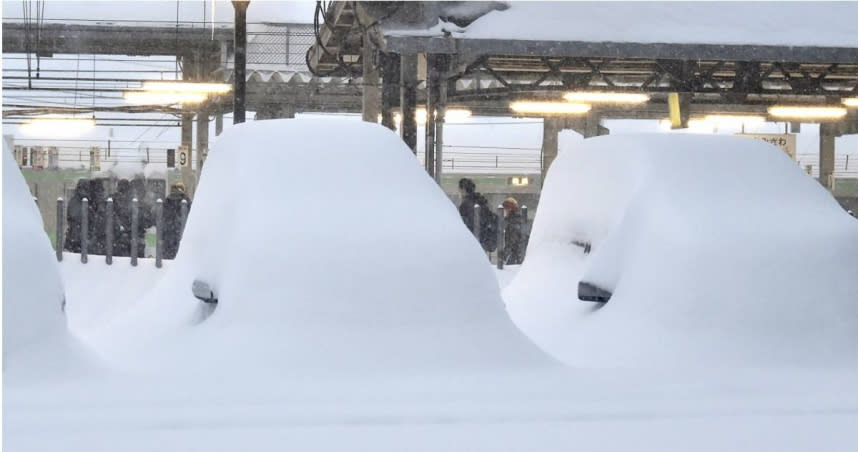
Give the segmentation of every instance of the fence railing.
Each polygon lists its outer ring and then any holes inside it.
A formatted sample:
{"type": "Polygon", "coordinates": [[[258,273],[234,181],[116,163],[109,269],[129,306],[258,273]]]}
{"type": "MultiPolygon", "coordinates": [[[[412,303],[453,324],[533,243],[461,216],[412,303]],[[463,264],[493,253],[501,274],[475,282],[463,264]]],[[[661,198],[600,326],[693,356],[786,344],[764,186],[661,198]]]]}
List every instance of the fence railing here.
{"type": "MultiPolygon", "coordinates": [[[[56,259],[62,262],[64,251],[78,252],[82,263],[88,263],[91,250],[97,250],[103,253],[107,265],[112,265],[114,256],[130,257],[130,264],[136,267],[142,254],[140,229],[141,225],[141,210],[140,201],[133,197],[130,202],[130,230],[127,235],[121,232],[123,242],[127,241],[127,248],[116,239],[116,204],[113,198],[107,198],[104,202],[104,222],[90,225],[90,200],[84,197],[80,201],[79,224],[74,227],[70,223],[66,225],[67,207],[64,200],[61,196],[57,199],[56,248],[56,259]],[[103,231],[97,230],[103,224],[103,231]],[[66,239],[71,243],[66,247],[66,239]],[[77,237],[73,236],[77,231],[77,237]]],[[[189,202],[184,199],[180,202],[179,223],[177,230],[167,230],[165,223],[164,201],[158,197],[151,211],[155,218],[154,225],[156,230],[155,263],[156,268],[161,268],[163,259],[173,259],[181,241],[189,210],[189,202]],[[165,239],[171,243],[170,249],[165,249],[165,239]]]]}

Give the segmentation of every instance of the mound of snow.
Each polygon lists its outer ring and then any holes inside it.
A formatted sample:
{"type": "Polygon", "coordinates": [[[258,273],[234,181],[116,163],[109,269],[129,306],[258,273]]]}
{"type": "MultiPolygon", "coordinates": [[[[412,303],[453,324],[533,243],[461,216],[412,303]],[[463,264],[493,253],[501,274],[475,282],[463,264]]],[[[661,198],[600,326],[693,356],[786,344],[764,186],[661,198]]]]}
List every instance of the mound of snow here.
{"type": "Polygon", "coordinates": [[[379,126],[360,122],[298,119],[248,122],[223,133],[208,158],[176,260],[160,283],[123,318],[101,335],[104,354],[152,360],[161,368],[181,368],[197,371],[206,366],[252,369],[269,368],[282,372],[345,370],[367,371],[511,368],[552,363],[509,320],[494,276],[479,246],[462,223],[456,209],[395,134],[379,126]],[[215,310],[191,296],[192,282],[198,279],[211,284],[220,299],[215,310]]]}
{"type": "Polygon", "coordinates": [[[3,294],[3,370],[24,372],[31,370],[41,372],[47,369],[57,370],[67,365],[70,351],[67,347],[69,342],[63,309],[63,288],[55,255],[44,229],[40,214],[21,172],[4,141],[3,148],[3,239],[3,294]]]}
{"type": "Polygon", "coordinates": [[[834,365],[857,361],[858,333],[858,222],[846,215],[829,194],[777,148],[762,142],[737,137],[678,135],[593,137],[560,154],[548,173],[524,264],[504,294],[514,320],[537,344],[567,363],[582,366],[710,365],[817,364],[834,365]],[[603,307],[577,300],[577,285],[582,279],[613,291],[613,297],[603,307]],[[572,242],[591,243],[590,254],[572,242]]]}

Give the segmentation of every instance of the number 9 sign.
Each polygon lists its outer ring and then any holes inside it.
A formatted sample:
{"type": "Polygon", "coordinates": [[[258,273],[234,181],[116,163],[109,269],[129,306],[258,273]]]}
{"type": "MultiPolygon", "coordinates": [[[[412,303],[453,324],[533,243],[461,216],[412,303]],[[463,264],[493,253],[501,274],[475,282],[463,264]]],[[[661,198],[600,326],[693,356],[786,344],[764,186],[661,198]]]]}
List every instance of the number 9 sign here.
{"type": "Polygon", "coordinates": [[[191,164],[190,163],[191,159],[190,158],[190,149],[186,146],[179,146],[177,154],[178,154],[178,162],[180,167],[186,167],[190,168],[191,164]]]}

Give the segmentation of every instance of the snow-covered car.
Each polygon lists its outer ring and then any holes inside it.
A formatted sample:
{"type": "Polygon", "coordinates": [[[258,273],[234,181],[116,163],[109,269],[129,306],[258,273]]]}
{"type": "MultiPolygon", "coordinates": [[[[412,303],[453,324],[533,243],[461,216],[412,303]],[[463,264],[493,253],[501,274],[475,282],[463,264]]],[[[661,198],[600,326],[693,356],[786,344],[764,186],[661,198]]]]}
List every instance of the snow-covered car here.
{"type": "Polygon", "coordinates": [[[229,359],[232,367],[290,369],[400,369],[492,368],[543,365],[553,362],[517,329],[507,315],[491,268],[453,205],[396,134],[380,126],[356,121],[299,119],[258,121],[234,127],[220,136],[205,164],[178,255],[157,287],[103,335],[105,347],[122,356],[147,346],[157,355],[174,355],[176,367],[196,368],[229,359]]]}
{"type": "Polygon", "coordinates": [[[70,337],[67,330],[63,313],[64,293],[56,258],[48,237],[44,230],[40,214],[22,174],[9,148],[3,143],[3,267],[3,369],[14,374],[23,367],[37,374],[44,373],[47,368],[54,372],[66,366],[70,360],[70,337]]]}
{"type": "Polygon", "coordinates": [[[515,280],[504,291],[515,322],[545,350],[575,365],[738,364],[835,362],[857,360],[858,322],[858,225],[822,186],[779,149],[761,141],[741,137],[688,135],[632,135],[591,138],[561,153],[548,172],[525,261],[515,280]]]}

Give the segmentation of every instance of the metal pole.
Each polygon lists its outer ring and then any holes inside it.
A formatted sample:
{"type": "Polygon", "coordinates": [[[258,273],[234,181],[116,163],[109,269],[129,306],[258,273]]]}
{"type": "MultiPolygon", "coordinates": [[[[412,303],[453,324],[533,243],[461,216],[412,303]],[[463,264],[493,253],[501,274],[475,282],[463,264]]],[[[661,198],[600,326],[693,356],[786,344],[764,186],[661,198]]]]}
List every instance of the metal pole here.
{"type": "Polygon", "coordinates": [[[107,199],[106,204],[106,216],[105,220],[106,226],[106,241],[105,260],[108,265],[112,265],[114,236],[113,235],[114,231],[113,229],[114,213],[114,202],[112,197],[107,199]]]}
{"type": "Polygon", "coordinates": [[[57,224],[56,235],[56,254],[57,260],[61,262],[63,258],[64,240],[64,222],[65,218],[64,211],[64,199],[60,196],[57,200],[57,219],[56,226],[57,224]]]}
{"type": "Polygon", "coordinates": [[[235,45],[234,64],[234,88],[233,123],[237,124],[245,122],[246,105],[245,106],[246,94],[246,67],[247,45],[247,33],[246,12],[249,5],[249,1],[239,1],[233,0],[232,3],[234,7],[234,41],[235,45]]]}
{"type": "Polygon", "coordinates": [[[181,206],[180,213],[181,217],[180,220],[181,222],[179,234],[179,240],[181,240],[187,219],[189,208],[188,200],[184,199],[181,202],[181,206]]]}
{"type": "Polygon", "coordinates": [[[439,74],[437,64],[437,57],[431,54],[427,56],[426,106],[425,140],[424,153],[424,165],[427,172],[431,177],[435,178],[435,165],[436,155],[435,150],[436,116],[436,112],[438,97],[438,84],[439,74]]]}
{"type": "Polygon", "coordinates": [[[499,219],[498,237],[497,238],[498,242],[497,247],[497,268],[501,271],[504,267],[504,257],[505,249],[504,245],[505,225],[504,209],[502,205],[498,205],[497,212],[499,219]]]}
{"type": "Polygon", "coordinates": [[[472,227],[473,227],[473,232],[479,243],[480,235],[480,219],[479,204],[474,204],[474,219],[472,227]]]}
{"type": "Polygon", "coordinates": [[[81,262],[85,264],[87,261],[88,229],[88,206],[89,202],[87,198],[83,198],[81,205],[82,213],[81,220],[81,262]]]}
{"type": "Polygon", "coordinates": [[[447,87],[446,83],[440,83],[438,89],[437,115],[435,127],[436,127],[435,138],[434,154],[435,161],[434,176],[436,183],[441,184],[443,161],[443,131],[446,111],[447,91],[447,87]]]}
{"type": "Polygon", "coordinates": [[[131,231],[131,266],[137,266],[138,240],[138,231],[139,203],[136,197],[132,199],[132,210],[131,214],[132,218],[131,231]]]}
{"type": "Polygon", "coordinates": [[[526,227],[528,220],[528,209],[526,205],[523,205],[521,209],[524,224],[526,227]]]}
{"type": "Polygon", "coordinates": [[[401,114],[400,131],[402,139],[416,156],[417,151],[417,139],[416,106],[418,78],[418,59],[416,54],[404,54],[400,56],[400,106],[401,114]]]}
{"type": "Polygon", "coordinates": [[[163,202],[161,198],[156,199],[156,243],[155,264],[156,268],[161,268],[162,264],[163,234],[163,230],[164,226],[163,221],[163,202]]]}

